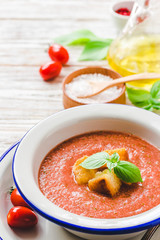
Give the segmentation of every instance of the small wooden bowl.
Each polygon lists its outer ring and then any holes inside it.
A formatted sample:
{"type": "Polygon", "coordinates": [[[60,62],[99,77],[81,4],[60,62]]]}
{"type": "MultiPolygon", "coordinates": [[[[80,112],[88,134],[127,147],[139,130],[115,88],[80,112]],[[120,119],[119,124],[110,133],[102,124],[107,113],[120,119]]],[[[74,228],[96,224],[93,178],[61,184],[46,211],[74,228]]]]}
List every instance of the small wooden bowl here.
{"type": "MultiPolygon", "coordinates": [[[[94,66],[96,67],[89,67],[83,68],[73,72],[70,74],[64,79],[62,87],[63,87],[63,104],[65,109],[72,107],[83,105],[85,105],[88,103],[84,103],[80,101],[82,100],[75,100],[70,97],[66,92],[66,84],[70,83],[74,78],[80,75],[85,74],[92,74],[99,73],[110,77],[113,79],[120,78],[121,76],[121,75],[114,71],[110,69],[100,67],[94,66]]],[[[122,90],[119,96],[109,101],[103,102],[106,103],[112,103],[125,104],[126,100],[125,95],[125,84],[122,84],[117,87],[122,88],[122,90]]]]}

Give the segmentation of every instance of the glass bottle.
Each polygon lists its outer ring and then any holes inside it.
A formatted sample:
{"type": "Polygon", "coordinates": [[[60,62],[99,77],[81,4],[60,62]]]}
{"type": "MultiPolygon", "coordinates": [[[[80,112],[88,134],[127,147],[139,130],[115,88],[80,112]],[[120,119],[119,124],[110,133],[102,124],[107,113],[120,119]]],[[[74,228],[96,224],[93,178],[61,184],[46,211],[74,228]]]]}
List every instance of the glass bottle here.
{"type": "MultiPolygon", "coordinates": [[[[131,15],[126,25],[122,31],[118,38],[113,41],[108,51],[107,59],[109,64],[112,68],[123,76],[139,73],[146,72],[155,72],[160,73],[160,2],[155,0],[144,0],[146,1],[135,2],[131,15]]],[[[146,80],[138,82],[132,82],[129,84],[139,87],[147,88],[148,90],[157,79],[155,80],[146,80]]]]}

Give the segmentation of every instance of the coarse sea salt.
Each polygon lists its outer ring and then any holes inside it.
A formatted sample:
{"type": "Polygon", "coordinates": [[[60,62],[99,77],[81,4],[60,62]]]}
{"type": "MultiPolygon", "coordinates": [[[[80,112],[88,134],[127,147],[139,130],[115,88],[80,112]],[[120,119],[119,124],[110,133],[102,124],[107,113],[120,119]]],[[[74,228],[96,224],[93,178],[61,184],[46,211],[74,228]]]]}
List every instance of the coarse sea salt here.
{"type": "Polygon", "coordinates": [[[85,74],[79,75],[79,76],[74,78],[70,83],[66,84],[66,92],[69,97],[79,102],[86,103],[84,104],[93,103],[102,103],[110,101],[116,98],[121,94],[122,90],[122,88],[118,88],[117,86],[112,87],[102,92],[97,95],[87,98],[79,98],[78,96],[88,95],[93,93],[92,87],[90,83],[91,82],[97,82],[112,81],[113,79],[108,76],[99,73],[95,73],[93,74],[85,74]]]}

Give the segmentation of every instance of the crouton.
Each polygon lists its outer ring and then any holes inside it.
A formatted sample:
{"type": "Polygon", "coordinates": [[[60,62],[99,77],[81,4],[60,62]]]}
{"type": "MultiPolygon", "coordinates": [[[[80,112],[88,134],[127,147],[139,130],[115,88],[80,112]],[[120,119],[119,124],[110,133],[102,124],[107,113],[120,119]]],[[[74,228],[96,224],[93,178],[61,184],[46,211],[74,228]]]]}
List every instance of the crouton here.
{"type": "Polygon", "coordinates": [[[106,152],[110,155],[111,155],[116,152],[119,154],[120,158],[120,160],[124,160],[127,161],[128,159],[128,153],[125,148],[119,148],[117,149],[105,150],[105,152],[106,152]]]}
{"type": "Polygon", "coordinates": [[[131,185],[133,184],[129,182],[122,181],[123,183],[130,186],[131,185]]]}
{"type": "Polygon", "coordinates": [[[83,184],[87,184],[89,180],[95,177],[95,173],[98,171],[95,169],[86,169],[79,165],[81,163],[89,156],[83,156],[82,158],[78,159],[75,163],[73,167],[73,174],[74,172],[76,182],[80,185],[83,184]]]}
{"type": "Polygon", "coordinates": [[[88,181],[88,186],[91,191],[100,192],[98,193],[108,194],[112,196],[113,197],[119,190],[121,186],[121,181],[116,175],[112,169],[111,172],[107,169],[106,169],[102,172],[98,172],[96,173],[94,178],[88,181]]]}
{"type": "MultiPolygon", "coordinates": [[[[83,156],[82,158],[78,159],[75,163],[73,167],[73,174],[74,172],[76,182],[80,185],[83,184],[87,184],[89,180],[93,179],[98,171],[103,171],[101,170],[107,169],[107,165],[105,164],[101,167],[97,169],[86,169],[79,165],[81,163],[89,156],[83,156]]],[[[128,156],[127,152],[125,148],[119,148],[121,149],[104,150],[110,155],[111,155],[115,152],[117,152],[119,154],[120,158],[120,160],[128,160],[128,156]]],[[[112,174],[107,172],[107,174],[105,174],[111,181],[111,175],[113,180],[114,178],[115,175],[115,179],[118,179],[114,172],[112,174]]],[[[115,191],[110,190],[113,192],[115,191]]],[[[112,196],[112,193],[111,194],[112,196]]]]}

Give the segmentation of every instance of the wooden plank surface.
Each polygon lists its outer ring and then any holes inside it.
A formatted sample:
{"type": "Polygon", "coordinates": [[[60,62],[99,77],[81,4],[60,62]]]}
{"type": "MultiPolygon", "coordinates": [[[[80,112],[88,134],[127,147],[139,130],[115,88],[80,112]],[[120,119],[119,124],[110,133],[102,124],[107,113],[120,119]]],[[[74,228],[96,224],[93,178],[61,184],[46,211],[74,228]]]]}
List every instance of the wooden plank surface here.
{"type": "Polygon", "coordinates": [[[102,37],[115,37],[116,31],[110,17],[109,9],[111,4],[110,0],[30,0],[0,0],[0,90],[0,155],[12,144],[18,140],[33,126],[38,122],[52,114],[63,109],[62,98],[62,84],[63,78],[74,70],[87,65],[92,65],[96,64],[106,66],[106,61],[96,63],[92,62],[78,62],[77,59],[82,49],[75,47],[69,47],[70,59],[68,65],[64,67],[60,75],[54,81],[46,83],[40,77],[38,71],[41,64],[49,60],[46,50],[55,37],[79,29],[88,29],[92,31],[96,34],[102,37]]]}
{"type": "Polygon", "coordinates": [[[70,59],[68,63],[62,70],[61,74],[54,81],[48,82],[44,82],[39,75],[39,66],[49,60],[47,52],[48,46],[52,43],[54,38],[63,34],[69,33],[75,30],[84,29],[89,29],[97,35],[101,37],[110,38],[115,38],[117,35],[117,30],[111,17],[110,12],[111,5],[114,1],[106,0],[29,0],[0,0],[0,144],[0,155],[12,144],[23,137],[26,132],[37,123],[50,115],[63,109],[62,96],[62,82],[65,76],[77,69],[89,65],[98,65],[107,67],[108,65],[106,60],[98,62],[78,62],[78,58],[82,49],[81,47],[67,47],[70,55],[70,59]]]}

